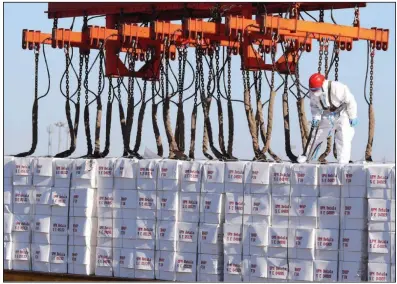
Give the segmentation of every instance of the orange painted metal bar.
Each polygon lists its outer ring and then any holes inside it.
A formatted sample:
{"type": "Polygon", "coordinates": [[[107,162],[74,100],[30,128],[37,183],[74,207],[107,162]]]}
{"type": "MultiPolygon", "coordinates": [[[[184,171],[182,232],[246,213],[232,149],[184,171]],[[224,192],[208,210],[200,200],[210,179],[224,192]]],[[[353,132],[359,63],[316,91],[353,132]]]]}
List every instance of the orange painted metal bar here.
{"type": "Polygon", "coordinates": [[[280,36],[280,40],[294,40],[301,44],[306,43],[311,45],[311,39],[320,39],[335,40],[334,36],[338,36],[337,41],[349,45],[354,40],[361,39],[368,40],[376,44],[377,49],[387,50],[389,34],[388,30],[375,28],[371,29],[336,25],[325,23],[316,23],[270,16],[267,16],[265,20],[253,20],[230,16],[225,24],[210,23],[194,19],[188,19],[181,25],[156,21],[149,27],[140,27],[134,24],[122,24],[119,30],[96,26],[89,26],[86,34],[65,29],[53,29],[51,35],[33,31],[23,30],[23,49],[29,43],[36,44],[50,37],[53,47],[63,48],[67,44],[74,47],[87,48],[98,48],[101,42],[120,42],[120,48],[127,48],[135,40],[144,46],[160,44],[159,40],[168,37],[177,44],[186,44],[193,46],[197,44],[198,36],[202,37],[202,45],[207,45],[216,42],[222,46],[237,47],[236,39],[239,32],[245,32],[249,34],[249,39],[257,42],[261,41],[263,45],[267,46],[271,45],[271,31],[275,32],[280,36]],[[258,21],[267,29],[266,33],[259,32],[258,21]]]}
{"type": "Polygon", "coordinates": [[[293,32],[310,33],[329,40],[333,40],[335,36],[346,38],[350,38],[354,40],[360,39],[363,40],[368,40],[375,44],[377,49],[386,51],[388,47],[389,31],[388,29],[383,29],[373,28],[369,29],[357,27],[338,25],[327,23],[305,21],[294,19],[286,19],[279,17],[266,15],[260,17],[256,20],[246,19],[242,17],[234,16],[230,16],[226,17],[226,31],[228,35],[235,36],[240,32],[245,32],[258,31],[258,28],[263,27],[270,33],[274,32],[282,36],[284,31],[293,32]]]}
{"type": "MultiPolygon", "coordinates": [[[[120,15],[121,11],[127,19],[131,14],[135,22],[142,22],[147,20],[153,16],[159,20],[179,20],[184,17],[205,18],[211,17],[211,11],[216,3],[210,2],[201,2],[196,3],[192,2],[173,2],[147,3],[109,2],[48,2],[48,18],[58,18],[100,15],[104,14],[109,15],[120,15]]],[[[366,6],[365,2],[297,2],[301,10],[307,11],[337,9],[343,9],[366,6]]],[[[241,11],[249,8],[255,14],[261,11],[261,7],[258,3],[236,2],[222,2],[220,7],[224,8],[224,15],[241,14],[241,11]]],[[[267,13],[284,13],[290,9],[290,3],[282,2],[268,2],[263,4],[265,4],[267,13]]]]}

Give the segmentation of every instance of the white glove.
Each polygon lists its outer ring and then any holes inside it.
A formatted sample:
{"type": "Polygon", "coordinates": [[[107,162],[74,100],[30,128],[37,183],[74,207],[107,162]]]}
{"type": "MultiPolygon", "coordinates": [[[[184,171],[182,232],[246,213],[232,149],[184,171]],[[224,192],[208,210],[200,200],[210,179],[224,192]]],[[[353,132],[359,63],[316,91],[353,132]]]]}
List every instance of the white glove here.
{"type": "Polygon", "coordinates": [[[299,157],[298,155],[297,162],[301,164],[301,163],[305,163],[307,161],[307,157],[303,155],[300,155],[299,157]]]}

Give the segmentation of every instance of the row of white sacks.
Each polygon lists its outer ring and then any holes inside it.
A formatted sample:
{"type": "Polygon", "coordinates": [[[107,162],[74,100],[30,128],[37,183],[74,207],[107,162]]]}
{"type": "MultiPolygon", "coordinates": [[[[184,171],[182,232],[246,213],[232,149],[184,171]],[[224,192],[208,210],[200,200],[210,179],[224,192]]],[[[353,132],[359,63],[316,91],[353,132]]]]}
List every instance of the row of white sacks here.
{"type": "MultiPolygon", "coordinates": [[[[172,222],[164,221],[157,226],[148,226],[153,220],[140,220],[142,228],[150,228],[144,232],[155,231],[156,237],[151,234],[140,234],[138,229],[132,235],[138,235],[142,237],[110,238],[103,239],[100,246],[85,246],[84,237],[80,237],[78,245],[62,245],[62,236],[58,237],[59,244],[46,244],[46,237],[42,236],[44,240],[42,245],[37,243],[30,245],[22,242],[14,243],[14,248],[5,247],[5,254],[6,260],[13,260],[13,265],[19,269],[29,270],[31,259],[34,271],[92,274],[96,264],[96,274],[101,275],[127,277],[125,273],[118,276],[117,271],[121,268],[128,268],[143,255],[151,260],[150,264],[145,269],[139,268],[146,271],[146,276],[154,272],[155,264],[160,264],[153,257],[174,259],[177,264],[180,257],[187,257],[191,260],[202,257],[214,259],[208,268],[200,262],[194,264],[200,273],[212,275],[217,278],[222,274],[218,269],[223,267],[223,262],[219,256],[223,247],[225,281],[234,281],[245,280],[250,277],[249,271],[243,270],[249,260],[274,261],[287,264],[298,263],[306,264],[310,263],[326,265],[330,267],[337,266],[341,270],[344,266],[355,265],[357,270],[352,269],[346,280],[353,281],[357,279],[360,270],[364,270],[362,261],[366,254],[366,250],[370,251],[369,260],[376,258],[376,262],[368,266],[368,275],[371,275],[371,267],[379,272],[383,270],[389,271],[395,263],[395,233],[369,232],[369,242],[366,246],[366,235],[357,230],[310,229],[273,228],[258,224],[244,225],[225,224],[222,226],[214,224],[206,224],[197,228],[197,224],[185,223],[172,224],[172,222]],[[219,243],[219,236],[223,236],[223,246],[219,243]],[[230,267],[240,267],[241,270],[235,270],[230,267]],[[130,263],[119,263],[123,260],[132,262],[130,263]],[[15,254],[10,256],[12,248],[15,254]]],[[[295,280],[313,281],[311,274],[307,270],[313,266],[307,265],[305,275],[309,278],[295,280]]],[[[189,274],[192,281],[196,275],[195,267],[189,274]]],[[[334,269],[332,280],[337,280],[337,273],[334,269]]],[[[343,280],[341,275],[339,271],[339,280],[343,280]]],[[[263,274],[262,278],[266,278],[268,274],[263,274]]],[[[157,269],[162,272],[162,265],[157,269]]]]}
{"type": "Polygon", "coordinates": [[[358,197],[395,199],[395,192],[391,190],[395,176],[395,169],[393,165],[348,165],[342,166],[337,164],[323,165],[308,164],[304,165],[287,163],[235,162],[200,161],[186,162],[171,160],[141,160],[121,158],[114,158],[93,160],[79,159],[27,158],[20,158],[4,157],[4,185],[6,189],[12,186],[38,186],[64,188],[86,188],[155,190],[193,192],[205,192],[224,193],[270,193],[274,196],[313,196],[358,197]],[[203,184],[201,189],[201,180],[203,184]]]}
{"type": "MultiPolygon", "coordinates": [[[[179,162],[163,160],[158,164],[154,161],[139,161],[120,159],[113,165],[113,159],[98,160],[97,172],[94,171],[96,161],[75,160],[73,167],[55,165],[56,173],[70,172],[69,168],[74,168],[76,175],[72,175],[72,188],[74,192],[81,190],[86,192],[91,191],[84,187],[98,185],[99,189],[90,190],[97,194],[99,223],[106,221],[103,217],[115,218],[120,218],[169,220],[178,219],[178,221],[219,223],[223,221],[221,212],[226,212],[226,223],[259,222],[269,221],[274,226],[294,226],[289,221],[294,219],[294,210],[287,207],[295,207],[299,214],[299,225],[317,228],[313,223],[313,216],[320,228],[334,227],[326,224],[339,224],[339,216],[344,221],[343,209],[349,213],[359,212],[349,216],[352,225],[367,220],[365,207],[367,200],[353,200],[368,197],[376,198],[394,198],[391,181],[390,168],[383,169],[375,175],[369,168],[368,175],[361,165],[345,168],[334,165],[325,170],[320,167],[321,177],[320,186],[316,185],[318,166],[312,165],[291,169],[291,165],[251,163],[209,163],[204,165],[203,184],[200,191],[202,163],[183,163],[179,166],[179,162]],[[118,162],[129,164],[133,174],[139,171],[138,178],[112,177],[118,162]],[[138,195],[135,207],[121,209],[117,207],[117,196],[121,196],[119,204],[123,204],[123,195],[128,195],[130,200],[134,200],[134,194],[138,195]],[[349,196],[349,200],[355,205],[348,209],[350,203],[340,206],[340,197],[349,196]],[[173,200],[170,207],[164,200],[173,200]],[[134,214],[142,211],[148,214],[134,214]],[[344,185],[340,186],[342,180],[344,176],[344,185]],[[183,174],[179,174],[181,166],[183,174]],[[179,184],[178,177],[182,180],[179,184]],[[325,216],[331,214],[336,216],[325,216]],[[251,203],[251,207],[246,205],[251,203]]],[[[389,223],[389,228],[393,227],[391,221],[385,221],[385,208],[391,208],[391,204],[381,207],[380,214],[371,215],[375,230],[379,230],[384,224],[389,223]]],[[[47,187],[53,179],[55,186],[66,186],[66,179],[44,176],[42,180],[47,180],[47,187]]],[[[19,180],[14,187],[14,192],[21,192],[19,185],[24,184],[19,180]]],[[[31,179],[35,184],[44,185],[41,180],[35,176],[31,179]]],[[[37,214],[36,206],[33,205],[31,213],[37,214]]],[[[95,198],[86,198],[87,202],[94,203],[95,198]]],[[[44,172],[43,165],[33,167],[40,168],[40,173],[44,172]]],[[[26,166],[18,166],[26,172],[26,166]]],[[[79,203],[77,199],[75,208],[79,208],[79,203]]],[[[71,216],[75,215],[75,210],[71,210],[71,216]]],[[[29,180],[28,176],[20,180],[29,180]]],[[[93,210],[91,216],[97,216],[93,210]]],[[[97,250],[103,248],[101,243],[97,250]]],[[[26,194],[20,195],[26,199],[26,194]]],[[[37,161],[37,165],[44,164],[37,161]]],[[[118,167],[125,169],[125,165],[118,167]]],[[[62,159],[59,163],[66,162],[62,159]]],[[[89,206],[85,203],[80,205],[89,206]]]]}

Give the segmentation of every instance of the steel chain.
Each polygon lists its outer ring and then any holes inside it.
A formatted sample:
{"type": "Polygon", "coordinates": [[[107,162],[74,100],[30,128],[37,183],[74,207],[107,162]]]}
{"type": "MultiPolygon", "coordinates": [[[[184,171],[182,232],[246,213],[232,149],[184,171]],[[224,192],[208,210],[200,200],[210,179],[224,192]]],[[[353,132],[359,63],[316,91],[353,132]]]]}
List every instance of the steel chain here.
{"type": "MultiPolygon", "coordinates": [[[[209,50],[208,54],[210,59],[209,70],[208,75],[208,79],[207,92],[208,96],[210,96],[211,88],[212,79],[213,75],[213,52],[209,50]]],[[[215,84],[217,82],[214,82],[214,86],[215,84]]],[[[203,52],[202,53],[203,55],[203,52]]]]}
{"type": "Polygon", "coordinates": [[[66,61],[66,68],[65,72],[66,84],[66,96],[68,100],[70,95],[69,84],[69,70],[70,60],[69,53],[69,49],[70,48],[66,47],[65,55],[66,61]]]}
{"type": "Polygon", "coordinates": [[[197,106],[197,100],[198,96],[197,94],[200,90],[199,71],[200,73],[199,60],[199,55],[198,48],[195,49],[196,64],[195,81],[195,89],[194,102],[194,106],[197,106]]]}
{"type": "Polygon", "coordinates": [[[271,79],[271,83],[270,88],[271,86],[271,91],[275,90],[274,89],[275,73],[275,65],[276,47],[276,43],[274,39],[272,39],[271,55],[272,67],[271,79]]]}
{"type": "Polygon", "coordinates": [[[229,46],[227,50],[228,56],[228,68],[227,73],[228,71],[227,80],[227,97],[230,102],[231,96],[231,49],[229,46]]]}
{"type": "Polygon", "coordinates": [[[353,26],[359,26],[359,10],[358,6],[355,6],[354,11],[354,17],[353,26]]]}
{"type": "MultiPolygon", "coordinates": [[[[38,96],[38,74],[39,56],[39,52],[37,47],[34,54],[35,56],[35,100],[37,100],[38,96]]],[[[66,64],[68,64],[68,59],[66,59],[66,64]]],[[[67,92],[69,91],[67,85],[67,92]]],[[[69,77],[69,74],[68,75],[69,77]]]]}
{"type": "Polygon", "coordinates": [[[169,92],[169,78],[168,74],[169,64],[169,58],[170,46],[170,42],[167,37],[165,40],[166,41],[165,44],[165,73],[164,71],[166,83],[165,88],[166,96],[168,96],[169,92]]]}
{"type": "Polygon", "coordinates": [[[319,14],[319,22],[324,22],[324,10],[322,9],[320,9],[319,14]]]}
{"type": "Polygon", "coordinates": [[[321,73],[322,65],[323,50],[324,42],[323,44],[323,39],[320,39],[319,57],[318,68],[318,73],[321,73]]]}
{"type": "Polygon", "coordinates": [[[220,49],[219,44],[216,44],[215,49],[216,68],[216,72],[217,88],[217,100],[219,101],[221,96],[220,83],[219,63],[219,57],[220,49]]]}
{"type": "Polygon", "coordinates": [[[84,80],[85,94],[85,102],[87,106],[88,104],[88,94],[89,90],[88,85],[88,78],[89,70],[88,72],[89,58],[89,54],[85,54],[85,76],[84,80]]]}
{"type": "Polygon", "coordinates": [[[104,59],[103,49],[100,49],[99,54],[99,70],[98,87],[98,97],[102,92],[102,85],[103,69],[103,57],[104,59]]]}
{"type": "MultiPolygon", "coordinates": [[[[199,63],[200,74],[201,94],[205,94],[204,74],[203,69],[203,60],[204,52],[202,47],[200,47],[199,52],[200,65],[199,63]]],[[[204,100],[203,104],[206,105],[206,103],[204,100]]]]}
{"type": "Polygon", "coordinates": [[[78,86],[77,99],[77,103],[79,103],[80,102],[82,79],[83,66],[84,60],[84,55],[81,53],[80,52],[79,59],[79,69],[78,86]]]}
{"type": "MultiPolygon", "coordinates": [[[[128,59],[129,63],[129,71],[132,72],[135,70],[135,62],[136,64],[135,55],[136,54],[135,41],[132,46],[132,51],[133,52],[129,53],[128,59]]],[[[134,77],[132,76],[131,75],[128,79],[128,104],[131,103],[131,99],[133,95],[134,91],[134,77]]]]}
{"type": "Polygon", "coordinates": [[[334,58],[335,62],[335,81],[338,81],[338,77],[339,65],[339,46],[336,42],[335,45],[336,43],[335,59],[334,58]]]}
{"type": "Polygon", "coordinates": [[[329,45],[328,41],[325,41],[324,46],[324,69],[325,77],[327,80],[328,76],[328,53],[329,55],[328,49],[329,45]]]}
{"type": "Polygon", "coordinates": [[[182,48],[180,47],[177,48],[178,52],[178,85],[179,99],[180,104],[182,100],[183,85],[182,80],[182,48]]]}
{"type": "Polygon", "coordinates": [[[109,82],[108,95],[108,102],[110,103],[112,99],[112,89],[113,91],[112,82],[112,78],[110,77],[108,77],[109,82]]]}

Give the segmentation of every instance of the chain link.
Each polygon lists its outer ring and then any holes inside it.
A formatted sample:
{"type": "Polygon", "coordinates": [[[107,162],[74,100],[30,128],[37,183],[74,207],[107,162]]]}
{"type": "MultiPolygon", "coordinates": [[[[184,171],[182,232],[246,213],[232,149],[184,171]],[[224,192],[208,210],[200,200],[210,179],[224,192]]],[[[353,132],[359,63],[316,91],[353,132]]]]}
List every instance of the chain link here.
{"type": "Polygon", "coordinates": [[[231,96],[231,48],[229,47],[227,48],[228,60],[228,68],[227,73],[228,71],[227,78],[227,97],[230,102],[231,96]]]}
{"type": "Polygon", "coordinates": [[[359,10],[358,6],[355,6],[354,11],[354,15],[353,26],[359,26],[360,21],[359,20],[359,10]]]}
{"type": "Polygon", "coordinates": [[[88,77],[89,71],[88,72],[89,59],[89,54],[85,54],[85,76],[84,80],[85,94],[85,102],[87,106],[88,104],[88,94],[89,90],[88,89],[88,77]]]}
{"type": "Polygon", "coordinates": [[[320,43],[318,44],[320,44],[319,53],[318,71],[318,73],[321,73],[322,64],[323,50],[324,42],[323,44],[323,39],[320,39],[320,43]]]}
{"type": "MultiPolygon", "coordinates": [[[[132,51],[133,52],[129,53],[128,59],[129,63],[129,70],[130,72],[134,72],[135,68],[135,62],[136,64],[135,56],[136,52],[135,45],[135,41],[132,46],[132,51]]],[[[128,79],[128,104],[131,103],[131,99],[133,95],[134,91],[134,77],[130,76],[128,79]]]]}
{"type": "MultiPolygon", "coordinates": [[[[208,96],[210,96],[211,88],[212,79],[213,73],[213,52],[212,50],[208,50],[208,53],[210,60],[208,76],[208,80],[207,91],[208,96]]],[[[202,54],[204,53],[202,50],[202,54]]]]}
{"type": "Polygon", "coordinates": [[[58,28],[58,18],[54,18],[53,24],[53,28],[56,29],[58,28]]]}
{"type": "Polygon", "coordinates": [[[121,79],[119,76],[117,79],[117,85],[118,83],[117,90],[118,95],[119,103],[121,103],[121,79]]]}
{"type": "Polygon", "coordinates": [[[197,106],[197,102],[198,96],[197,94],[200,90],[199,74],[200,70],[199,63],[199,53],[198,48],[199,50],[198,46],[195,50],[196,64],[195,81],[195,89],[194,102],[194,106],[197,106]]]}
{"type": "Polygon", "coordinates": [[[328,76],[328,54],[329,54],[328,50],[329,44],[327,40],[324,44],[324,69],[325,77],[327,80],[328,76]]]}
{"type": "Polygon", "coordinates": [[[68,100],[70,95],[69,82],[69,67],[70,63],[69,50],[67,46],[65,51],[66,67],[65,73],[66,83],[66,96],[68,100]]]}
{"type": "Polygon", "coordinates": [[[334,43],[336,44],[335,59],[334,58],[335,62],[335,81],[338,81],[338,77],[339,65],[339,45],[338,43],[334,43]]]}
{"type": "MultiPolygon", "coordinates": [[[[204,52],[202,47],[200,47],[199,50],[199,59],[200,65],[199,63],[200,76],[201,94],[205,94],[204,74],[203,69],[203,60],[204,52]]],[[[205,101],[202,103],[206,105],[205,101]]]]}
{"type": "Polygon", "coordinates": [[[108,95],[108,102],[110,103],[112,99],[112,89],[113,91],[112,82],[112,77],[109,76],[108,78],[109,82],[108,95]]]}
{"type": "MultiPolygon", "coordinates": [[[[39,58],[39,54],[38,49],[36,49],[34,54],[35,56],[35,100],[37,100],[38,96],[38,72],[39,58]]],[[[65,63],[68,64],[68,62],[65,63]]],[[[68,92],[68,87],[67,90],[68,92]]]]}
{"type": "Polygon", "coordinates": [[[319,22],[324,22],[324,10],[322,9],[320,9],[319,14],[319,22]]]}
{"type": "Polygon", "coordinates": [[[179,103],[183,102],[182,101],[183,91],[182,72],[182,62],[183,52],[182,47],[179,47],[177,48],[178,52],[178,85],[179,99],[179,103]]]}
{"type": "Polygon", "coordinates": [[[78,86],[77,99],[77,103],[81,102],[80,101],[81,93],[82,77],[83,67],[84,60],[84,56],[81,52],[79,55],[79,69],[78,86]]]}
{"type": "Polygon", "coordinates": [[[98,97],[102,92],[102,85],[103,69],[103,60],[104,56],[103,49],[100,49],[99,54],[99,70],[98,87],[98,97]]]}
{"type": "Polygon", "coordinates": [[[169,58],[170,46],[170,42],[167,37],[166,39],[165,48],[165,70],[164,74],[165,74],[166,83],[165,88],[166,96],[168,96],[169,92],[169,78],[168,74],[169,64],[169,58]]]}
{"type": "Polygon", "coordinates": [[[216,44],[215,49],[216,68],[216,72],[217,88],[217,100],[219,101],[221,96],[220,83],[219,63],[219,57],[220,49],[219,44],[216,44]]]}
{"type": "Polygon", "coordinates": [[[270,83],[271,91],[275,90],[274,89],[275,73],[275,65],[276,47],[276,43],[274,39],[272,39],[271,56],[272,67],[271,80],[271,85],[270,83]]]}

